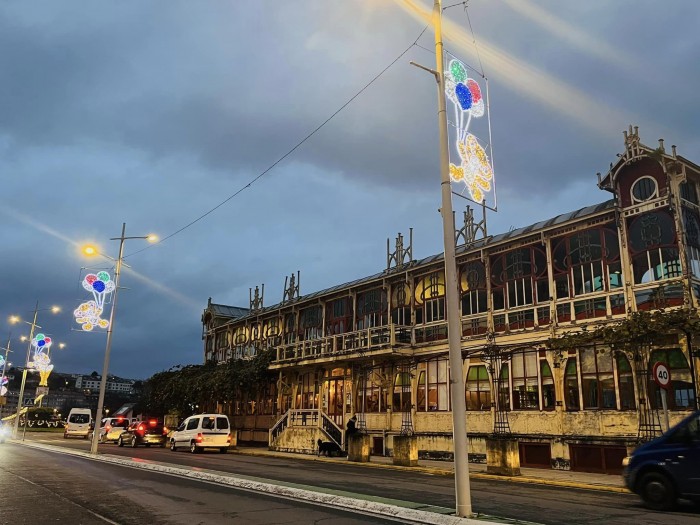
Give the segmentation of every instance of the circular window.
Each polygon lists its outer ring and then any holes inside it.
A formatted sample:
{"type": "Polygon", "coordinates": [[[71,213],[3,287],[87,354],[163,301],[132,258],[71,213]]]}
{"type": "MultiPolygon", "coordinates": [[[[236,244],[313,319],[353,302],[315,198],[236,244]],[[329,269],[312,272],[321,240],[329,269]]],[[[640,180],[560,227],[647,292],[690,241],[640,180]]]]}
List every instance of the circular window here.
{"type": "Polygon", "coordinates": [[[658,196],[658,190],[656,180],[651,177],[646,176],[641,178],[635,182],[632,188],[632,198],[634,202],[642,202],[647,201],[658,196]]]}

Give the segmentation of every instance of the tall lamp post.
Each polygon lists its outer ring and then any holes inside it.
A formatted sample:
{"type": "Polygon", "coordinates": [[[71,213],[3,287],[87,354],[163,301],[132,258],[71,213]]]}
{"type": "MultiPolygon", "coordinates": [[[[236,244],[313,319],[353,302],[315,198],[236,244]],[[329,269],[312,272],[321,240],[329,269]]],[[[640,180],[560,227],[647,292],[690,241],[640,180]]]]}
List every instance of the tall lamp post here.
{"type": "Polygon", "coordinates": [[[23,399],[29,363],[30,363],[31,347],[35,329],[41,327],[36,324],[38,312],[43,311],[50,311],[53,313],[59,313],[61,309],[57,306],[52,306],[51,308],[43,309],[39,309],[39,302],[37,301],[33,315],[33,319],[31,323],[24,321],[18,316],[14,315],[10,317],[10,323],[15,324],[21,322],[31,325],[30,334],[28,339],[26,360],[23,372],[21,385],[13,429],[13,438],[16,439],[18,434],[19,422],[23,403],[23,399]]]}
{"type": "MultiPolygon", "coordinates": [[[[11,352],[11,333],[8,339],[7,346],[0,349],[5,351],[4,357],[0,357],[2,361],[2,371],[0,375],[0,397],[4,396],[6,392],[3,392],[3,388],[7,388],[3,385],[5,384],[6,370],[11,363],[9,363],[8,359],[11,352]]],[[[2,415],[3,405],[0,405],[0,418],[2,415]]]]}
{"type": "MultiPolygon", "coordinates": [[[[127,237],[125,234],[125,222],[122,226],[121,236],[117,238],[110,238],[110,240],[118,240],[120,244],[115,266],[114,282],[115,286],[107,331],[107,337],[105,353],[98,400],[97,410],[95,420],[96,425],[101,423],[109,364],[114,324],[115,313],[116,311],[120,277],[123,260],[123,251],[125,241],[129,239],[145,239],[151,242],[156,242],[158,238],[154,235],[140,236],[131,236],[127,237]]],[[[94,246],[84,246],[83,251],[84,255],[93,256],[99,254],[111,259],[110,257],[100,253],[94,246]]],[[[91,454],[97,455],[98,450],[98,439],[93,438],[91,444],[91,454]]]]}
{"type": "Polygon", "coordinates": [[[447,309],[448,335],[452,409],[456,507],[456,515],[462,517],[469,517],[473,516],[470,492],[466,419],[465,384],[462,372],[461,337],[461,327],[459,313],[458,283],[455,250],[456,238],[451,195],[452,191],[449,172],[449,151],[447,129],[445,83],[441,19],[442,15],[441,0],[434,0],[433,18],[435,38],[436,70],[431,69],[412,62],[412,64],[433,74],[437,82],[440,169],[441,181],[441,212],[443,228],[445,278],[447,309]]]}

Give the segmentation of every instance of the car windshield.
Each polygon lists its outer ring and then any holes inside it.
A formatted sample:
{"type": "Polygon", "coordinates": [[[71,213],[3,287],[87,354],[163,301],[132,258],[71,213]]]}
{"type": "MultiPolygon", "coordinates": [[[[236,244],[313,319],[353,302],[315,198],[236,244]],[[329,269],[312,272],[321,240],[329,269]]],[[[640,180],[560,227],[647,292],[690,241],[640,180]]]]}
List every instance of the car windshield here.
{"type": "Polygon", "coordinates": [[[90,419],[89,415],[85,414],[74,414],[69,416],[69,420],[68,421],[69,423],[84,424],[89,423],[90,419]]]}
{"type": "Polygon", "coordinates": [[[227,418],[225,417],[217,417],[216,419],[216,423],[217,429],[222,430],[228,430],[229,428],[229,423],[227,418]]]}

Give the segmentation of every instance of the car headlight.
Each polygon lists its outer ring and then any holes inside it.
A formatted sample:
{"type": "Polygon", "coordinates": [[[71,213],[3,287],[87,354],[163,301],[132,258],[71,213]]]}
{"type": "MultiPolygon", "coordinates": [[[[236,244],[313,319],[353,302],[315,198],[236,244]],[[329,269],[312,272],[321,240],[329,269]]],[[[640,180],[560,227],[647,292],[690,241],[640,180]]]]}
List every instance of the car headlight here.
{"type": "Polygon", "coordinates": [[[622,461],[622,466],[625,467],[629,466],[629,464],[631,460],[631,456],[626,456],[622,461]]]}

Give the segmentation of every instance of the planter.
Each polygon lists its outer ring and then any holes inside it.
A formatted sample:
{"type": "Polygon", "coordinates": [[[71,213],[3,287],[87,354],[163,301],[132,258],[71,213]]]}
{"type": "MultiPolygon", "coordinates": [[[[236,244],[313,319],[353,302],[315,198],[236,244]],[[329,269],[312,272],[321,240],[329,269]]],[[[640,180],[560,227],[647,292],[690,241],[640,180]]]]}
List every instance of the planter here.
{"type": "Polygon", "coordinates": [[[505,438],[492,436],[486,439],[487,457],[487,473],[508,476],[517,476],[521,475],[518,441],[511,438],[505,438]]]}
{"type": "Polygon", "coordinates": [[[393,436],[393,464],[403,466],[418,466],[418,453],[417,436],[393,436]]]}
{"type": "Polygon", "coordinates": [[[347,449],[348,457],[348,461],[357,462],[370,462],[371,437],[367,434],[363,434],[355,433],[355,434],[348,436],[347,449]]]}

